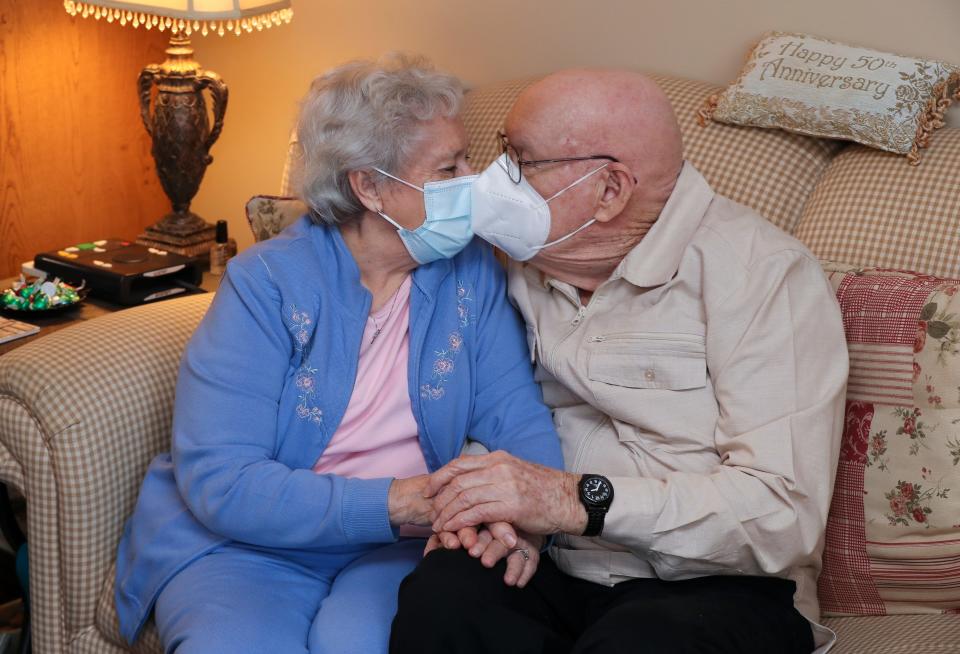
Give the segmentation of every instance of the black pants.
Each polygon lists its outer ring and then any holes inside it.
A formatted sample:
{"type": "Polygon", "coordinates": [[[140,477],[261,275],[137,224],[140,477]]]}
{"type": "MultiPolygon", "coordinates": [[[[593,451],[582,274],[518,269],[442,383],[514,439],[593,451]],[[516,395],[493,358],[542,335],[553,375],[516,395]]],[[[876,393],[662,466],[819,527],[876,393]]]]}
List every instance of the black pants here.
{"type": "Polygon", "coordinates": [[[814,648],[810,625],[793,607],[794,582],[787,580],[756,577],[715,576],[682,581],[635,579],[609,587],[564,575],[545,554],[534,577],[525,589],[509,588],[503,582],[504,562],[489,570],[460,550],[435,550],[400,584],[398,612],[393,623],[390,650],[392,654],[555,653],[718,653],[809,654],[814,648]]]}

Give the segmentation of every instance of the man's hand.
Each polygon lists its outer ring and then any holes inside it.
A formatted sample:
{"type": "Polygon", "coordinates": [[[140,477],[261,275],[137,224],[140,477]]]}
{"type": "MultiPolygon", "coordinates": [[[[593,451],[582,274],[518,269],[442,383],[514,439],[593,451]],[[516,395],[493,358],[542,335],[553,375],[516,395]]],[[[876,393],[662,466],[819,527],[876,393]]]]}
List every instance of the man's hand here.
{"type": "Polygon", "coordinates": [[[505,585],[523,588],[534,575],[539,564],[540,550],[543,545],[543,536],[522,533],[516,534],[508,523],[495,523],[478,531],[472,527],[461,529],[457,533],[443,532],[431,536],[424,551],[424,555],[435,549],[458,549],[463,546],[473,558],[479,558],[484,567],[493,568],[501,559],[506,558],[505,585]],[[509,546],[504,545],[503,540],[506,533],[510,534],[513,544],[509,546]],[[495,531],[502,535],[496,536],[495,531]]]}
{"type": "Polygon", "coordinates": [[[520,460],[502,451],[480,456],[463,456],[451,462],[431,475],[424,493],[428,498],[435,495],[433,502],[436,518],[432,526],[435,532],[453,532],[485,523],[506,522],[530,534],[551,534],[559,532],[581,534],[587,526],[587,514],[580,500],[577,486],[578,476],[520,460]]]}

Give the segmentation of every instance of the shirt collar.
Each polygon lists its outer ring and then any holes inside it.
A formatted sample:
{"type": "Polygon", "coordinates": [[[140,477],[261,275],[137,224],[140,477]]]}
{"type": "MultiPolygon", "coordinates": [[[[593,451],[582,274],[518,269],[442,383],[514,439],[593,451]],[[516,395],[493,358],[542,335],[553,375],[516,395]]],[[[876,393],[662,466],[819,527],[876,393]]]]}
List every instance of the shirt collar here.
{"type": "Polygon", "coordinates": [[[684,163],[674,188],[655,223],[639,243],[627,254],[614,271],[612,278],[616,279],[621,277],[636,286],[645,288],[659,286],[666,283],[676,274],[683,254],[713,199],[715,194],[701,174],[688,161],[684,163]]]}

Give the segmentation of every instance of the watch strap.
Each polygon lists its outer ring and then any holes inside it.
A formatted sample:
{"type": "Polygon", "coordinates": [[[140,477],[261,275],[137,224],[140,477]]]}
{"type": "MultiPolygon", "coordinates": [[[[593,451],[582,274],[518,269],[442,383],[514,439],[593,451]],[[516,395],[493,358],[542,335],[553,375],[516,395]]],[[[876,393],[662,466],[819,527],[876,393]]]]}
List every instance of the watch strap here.
{"type": "Polygon", "coordinates": [[[586,528],[582,536],[591,537],[599,536],[602,531],[604,525],[605,517],[607,510],[605,507],[586,507],[586,510],[588,519],[586,528]]]}

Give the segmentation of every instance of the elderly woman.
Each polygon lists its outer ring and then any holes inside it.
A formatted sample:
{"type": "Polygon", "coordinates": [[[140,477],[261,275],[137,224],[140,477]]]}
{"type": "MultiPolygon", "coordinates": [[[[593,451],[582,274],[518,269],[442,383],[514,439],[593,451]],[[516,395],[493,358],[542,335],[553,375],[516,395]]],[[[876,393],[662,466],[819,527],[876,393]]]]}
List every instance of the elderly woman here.
{"type": "MultiPolygon", "coordinates": [[[[176,391],[172,452],[153,460],[119,547],[116,599],[122,633],[132,643],[152,610],[167,653],[253,652],[386,652],[399,583],[421,558],[425,541],[413,529],[431,524],[432,499],[424,496],[428,474],[458,456],[467,438],[549,466],[562,466],[558,439],[532,377],[522,325],[505,297],[503,275],[487,247],[471,241],[467,141],[459,116],[462,92],[458,82],[417,62],[394,57],[384,63],[351,63],[316,79],[304,102],[297,132],[304,152],[303,195],[312,211],[272,240],[256,245],[231,261],[216,297],[184,353],[176,391]]],[[[537,545],[501,524],[498,542],[486,532],[461,537],[474,550],[495,548],[514,570],[512,584],[532,574],[537,545]],[[506,546],[532,550],[510,556],[506,546]]]]}

